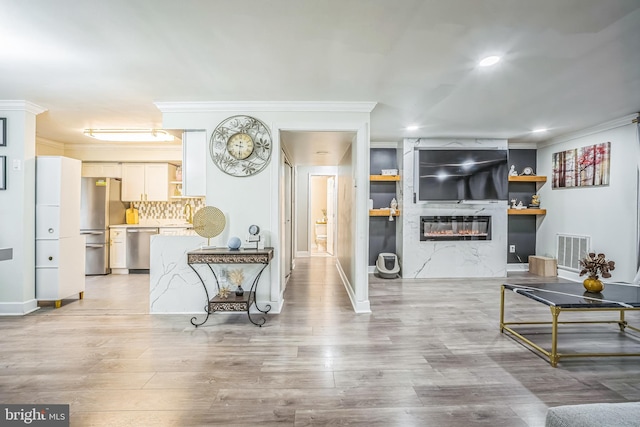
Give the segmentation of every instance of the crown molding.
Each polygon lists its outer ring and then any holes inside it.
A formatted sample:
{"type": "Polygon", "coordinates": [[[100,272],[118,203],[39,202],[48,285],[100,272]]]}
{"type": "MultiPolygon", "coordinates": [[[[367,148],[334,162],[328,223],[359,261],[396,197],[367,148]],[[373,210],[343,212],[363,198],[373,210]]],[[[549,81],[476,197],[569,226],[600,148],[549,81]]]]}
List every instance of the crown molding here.
{"type": "Polygon", "coordinates": [[[640,115],[640,113],[636,113],[609,121],[578,131],[563,135],[538,143],[538,147],[545,147],[562,143],[572,140],[588,136],[613,129],[624,126],[630,125],[637,122],[640,115]]]}
{"type": "Polygon", "coordinates": [[[36,134],[36,144],[64,150],[65,146],[65,143],[51,140],[39,137],[36,134]]]}
{"type": "Polygon", "coordinates": [[[159,110],[163,113],[198,112],[341,112],[370,113],[376,105],[376,102],[274,102],[251,101],[253,102],[158,102],[154,103],[159,110]]]}
{"type": "Polygon", "coordinates": [[[40,106],[31,102],[23,100],[0,100],[0,111],[25,111],[37,115],[47,111],[47,109],[40,106]]]}

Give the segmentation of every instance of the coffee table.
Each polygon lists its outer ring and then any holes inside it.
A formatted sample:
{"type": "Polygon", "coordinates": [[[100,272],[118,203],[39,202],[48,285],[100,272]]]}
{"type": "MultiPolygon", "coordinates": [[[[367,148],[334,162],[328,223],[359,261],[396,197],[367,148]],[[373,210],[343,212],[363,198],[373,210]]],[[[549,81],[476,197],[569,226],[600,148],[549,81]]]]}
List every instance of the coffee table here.
{"type": "MultiPolygon", "coordinates": [[[[569,282],[567,283],[546,283],[526,284],[506,283],[501,286],[500,317],[500,333],[507,332],[533,349],[547,357],[552,367],[556,367],[561,358],[623,356],[640,356],[640,353],[558,353],[558,325],[565,324],[617,324],[621,333],[627,328],[640,333],[640,329],[629,325],[625,319],[625,311],[640,311],[640,287],[628,284],[605,284],[605,289],[599,293],[593,293],[587,292],[581,283],[569,282]],[[551,322],[535,321],[505,322],[505,290],[510,290],[533,301],[549,306],[552,318],[551,322]],[[512,325],[551,325],[551,350],[546,349],[532,341],[513,329],[512,325]],[[617,320],[558,321],[561,312],[587,312],[591,313],[602,312],[620,312],[617,320]]],[[[633,335],[636,339],[640,337],[633,335]]]]}

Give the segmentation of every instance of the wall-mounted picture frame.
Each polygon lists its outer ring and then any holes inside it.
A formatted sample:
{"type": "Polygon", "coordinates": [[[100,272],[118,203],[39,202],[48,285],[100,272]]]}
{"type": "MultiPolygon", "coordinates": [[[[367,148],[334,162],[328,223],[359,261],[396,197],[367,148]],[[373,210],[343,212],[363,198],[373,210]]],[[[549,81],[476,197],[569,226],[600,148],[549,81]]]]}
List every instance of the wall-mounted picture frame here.
{"type": "Polygon", "coordinates": [[[6,118],[0,118],[0,146],[5,146],[7,145],[6,132],[6,118]]]}
{"type": "Polygon", "coordinates": [[[0,190],[6,190],[6,156],[0,156],[0,190]]]}
{"type": "Polygon", "coordinates": [[[609,185],[611,154],[611,142],[607,142],[554,153],[552,156],[552,189],[560,188],[594,186],[602,186],[609,185]]]}

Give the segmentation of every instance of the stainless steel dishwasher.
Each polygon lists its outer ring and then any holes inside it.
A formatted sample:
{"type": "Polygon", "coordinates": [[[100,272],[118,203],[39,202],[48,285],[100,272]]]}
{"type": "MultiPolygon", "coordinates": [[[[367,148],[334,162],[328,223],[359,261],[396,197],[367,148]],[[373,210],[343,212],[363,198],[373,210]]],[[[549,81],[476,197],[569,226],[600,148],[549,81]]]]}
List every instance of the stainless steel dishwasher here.
{"type": "Polygon", "coordinates": [[[160,233],[158,228],[140,227],[128,227],[126,237],[127,268],[131,270],[150,270],[150,239],[152,235],[160,233]]]}

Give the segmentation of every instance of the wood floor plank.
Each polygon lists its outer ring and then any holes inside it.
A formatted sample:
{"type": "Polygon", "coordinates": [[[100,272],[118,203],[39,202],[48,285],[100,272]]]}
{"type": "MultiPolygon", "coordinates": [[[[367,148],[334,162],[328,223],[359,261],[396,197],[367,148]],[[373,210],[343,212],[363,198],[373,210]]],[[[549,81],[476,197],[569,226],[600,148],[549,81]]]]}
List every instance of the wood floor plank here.
{"type": "MultiPolygon", "coordinates": [[[[191,315],[149,315],[149,275],[88,276],[84,300],[65,300],[60,310],[44,303],[41,309],[24,317],[0,317],[0,403],[69,403],[73,426],[257,426],[357,425],[376,426],[543,426],[548,406],[579,403],[640,401],[640,357],[562,360],[556,369],[538,355],[499,331],[500,279],[384,280],[371,275],[369,292],[372,314],[355,314],[331,257],[300,258],[287,286],[282,314],[267,316],[267,323],[261,329],[249,323],[245,314],[213,314],[209,322],[196,330],[189,322],[191,315]]],[[[571,351],[593,348],[610,351],[640,348],[640,333],[619,333],[615,326],[561,326],[560,348],[571,351]]],[[[548,308],[509,294],[507,316],[512,320],[550,320],[548,308]]],[[[550,340],[550,331],[533,328],[523,331],[546,345],[550,340]]],[[[528,283],[555,280],[517,272],[512,279],[528,283]]],[[[640,313],[627,313],[630,324],[640,325],[640,313]]],[[[588,318],[589,314],[576,314],[576,319],[588,318]]]]}

